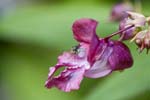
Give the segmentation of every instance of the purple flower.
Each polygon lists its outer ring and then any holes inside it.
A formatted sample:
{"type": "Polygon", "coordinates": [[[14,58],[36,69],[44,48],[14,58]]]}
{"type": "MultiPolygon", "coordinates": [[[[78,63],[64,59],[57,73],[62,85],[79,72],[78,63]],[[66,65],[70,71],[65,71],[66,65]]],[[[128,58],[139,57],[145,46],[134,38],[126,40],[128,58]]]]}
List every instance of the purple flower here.
{"type": "Polygon", "coordinates": [[[96,34],[96,29],[98,22],[92,19],[78,19],[80,20],[75,21],[72,27],[73,33],[74,33],[74,37],[79,43],[79,45],[75,46],[71,51],[65,52],[61,55],[58,57],[58,61],[56,65],[52,67],[50,67],[50,70],[47,81],[46,80],[45,86],[48,88],[56,87],[61,90],[66,92],[70,92],[71,90],[75,90],[79,89],[80,85],[81,82],[84,77],[95,78],[99,78],[105,76],[109,74],[113,71],[119,70],[123,70],[132,66],[133,62],[133,60],[130,52],[127,46],[121,42],[119,41],[115,41],[108,38],[99,38],[96,34]],[[65,67],[65,69],[57,76],[53,75],[60,67],[65,67]]]}
{"type": "Polygon", "coordinates": [[[134,27],[130,28],[130,29],[125,31],[121,33],[120,32],[121,40],[127,40],[133,38],[140,30],[141,32],[142,26],[143,28],[146,22],[146,19],[144,15],[138,13],[132,12],[128,12],[130,11],[126,12],[127,16],[127,17],[123,19],[120,23],[119,28],[119,30],[122,30],[129,26],[134,25],[134,27]]]}
{"type": "Polygon", "coordinates": [[[133,11],[133,8],[131,4],[129,3],[121,3],[114,5],[111,12],[110,17],[110,21],[119,21],[123,19],[125,16],[126,18],[126,16],[125,12],[128,11],[133,11]]]}

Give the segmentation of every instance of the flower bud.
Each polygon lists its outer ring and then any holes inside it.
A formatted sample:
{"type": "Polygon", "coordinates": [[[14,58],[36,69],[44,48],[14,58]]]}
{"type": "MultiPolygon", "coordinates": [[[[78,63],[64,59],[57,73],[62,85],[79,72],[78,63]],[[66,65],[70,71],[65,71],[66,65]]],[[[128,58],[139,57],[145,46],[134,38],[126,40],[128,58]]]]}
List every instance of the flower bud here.
{"type": "Polygon", "coordinates": [[[142,39],[136,39],[135,42],[137,46],[138,44],[138,47],[141,47],[142,43],[142,39]]]}
{"type": "Polygon", "coordinates": [[[145,26],[146,20],[145,16],[141,14],[133,12],[128,12],[130,11],[126,12],[128,15],[128,17],[123,19],[120,23],[119,28],[119,30],[122,30],[129,26],[134,25],[134,27],[127,30],[121,33],[120,34],[121,40],[127,40],[132,38],[139,32],[140,32],[142,27],[145,26]]]}
{"type": "Polygon", "coordinates": [[[137,34],[131,41],[135,39],[135,43],[138,47],[140,52],[142,52],[144,48],[144,41],[143,43],[146,32],[146,30],[145,30],[143,31],[142,31],[138,33],[137,34]]]}
{"type": "Polygon", "coordinates": [[[148,30],[144,38],[144,45],[147,50],[147,54],[148,52],[148,51],[150,48],[150,31],[148,30]]]}
{"type": "Polygon", "coordinates": [[[146,20],[148,24],[149,26],[150,24],[150,17],[147,17],[146,20]]]}
{"type": "Polygon", "coordinates": [[[131,42],[134,41],[135,41],[135,43],[138,47],[140,52],[142,52],[144,49],[145,47],[147,50],[147,54],[148,52],[148,51],[150,48],[150,30],[146,30],[142,31],[138,33],[137,34],[131,41],[131,42]]]}

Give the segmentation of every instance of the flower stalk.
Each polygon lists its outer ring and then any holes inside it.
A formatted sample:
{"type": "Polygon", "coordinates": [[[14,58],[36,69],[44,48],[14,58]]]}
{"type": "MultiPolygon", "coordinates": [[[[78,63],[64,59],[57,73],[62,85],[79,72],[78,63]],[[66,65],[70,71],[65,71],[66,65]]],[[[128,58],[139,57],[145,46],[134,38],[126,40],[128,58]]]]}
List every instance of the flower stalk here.
{"type": "Polygon", "coordinates": [[[110,35],[104,38],[107,39],[108,39],[112,37],[121,33],[130,29],[134,27],[134,25],[131,25],[129,26],[124,29],[118,31],[114,33],[113,33],[110,35]]]}

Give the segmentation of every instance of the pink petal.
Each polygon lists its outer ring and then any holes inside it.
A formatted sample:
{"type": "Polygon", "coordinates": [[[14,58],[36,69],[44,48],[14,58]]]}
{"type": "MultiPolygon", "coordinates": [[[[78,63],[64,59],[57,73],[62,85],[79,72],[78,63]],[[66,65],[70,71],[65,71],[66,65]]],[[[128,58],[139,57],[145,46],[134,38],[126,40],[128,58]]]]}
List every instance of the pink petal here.
{"type": "Polygon", "coordinates": [[[81,67],[84,65],[85,69],[88,69],[90,66],[88,61],[87,60],[87,55],[89,50],[89,46],[86,44],[82,43],[80,44],[79,53],[76,54],[72,52],[65,52],[60,56],[58,58],[58,63],[61,65],[65,64],[70,65],[76,67],[76,66],[81,67]]]}
{"type": "MultiPolygon", "coordinates": [[[[120,32],[120,36],[121,38],[123,34],[124,35],[122,39],[123,40],[127,40],[133,38],[135,34],[133,33],[136,31],[136,27],[133,27],[129,29],[121,33],[120,32]]],[[[119,28],[119,30],[122,30],[128,27],[128,25],[126,25],[128,20],[130,20],[128,18],[124,18],[124,19],[120,21],[119,28]]]]}
{"type": "Polygon", "coordinates": [[[71,90],[75,90],[79,89],[80,84],[83,78],[84,73],[85,69],[83,68],[68,68],[62,72],[59,76],[49,79],[48,80],[46,83],[46,87],[49,88],[54,87],[54,86],[65,92],[70,92],[71,90]]]}
{"type": "Polygon", "coordinates": [[[80,51],[77,53],[75,53],[71,51],[72,52],[65,52],[60,56],[58,58],[58,62],[55,66],[50,68],[50,73],[49,71],[48,79],[45,84],[46,87],[49,88],[56,87],[63,91],[68,92],[72,91],[70,90],[75,90],[79,89],[79,84],[80,86],[81,81],[83,78],[84,72],[85,70],[90,68],[90,65],[88,61],[87,60],[87,56],[88,48],[89,48],[87,44],[81,43],[78,49],[80,51]],[[65,70],[58,75],[59,76],[54,76],[54,73],[61,67],[65,67],[65,70]]]}
{"type": "Polygon", "coordinates": [[[135,27],[143,27],[145,25],[146,21],[146,20],[145,16],[139,13],[127,11],[126,13],[128,14],[128,17],[132,20],[128,21],[128,24],[135,25],[135,27]]]}
{"type": "Polygon", "coordinates": [[[100,46],[101,48],[98,50],[102,50],[100,49],[103,48],[103,50],[98,53],[98,51],[96,57],[97,59],[91,68],[86,71],[85,74],[86,77],[95,78],[97,78],[105,76],[112,72],[112,70],[108,62],[108,60],[113,50],[111,47],[108,47],[104,48],[100,46]]]}
{"type": "Polygon", "coordinates": [[[121,70],[131,67],[133,65],[133,61],[132,56],[129,49],[126,45],[121,42],[117,41],[114,41],[113,50],[113,51],[110,57],[109,58],[109,62],[111,66],[112,69],[115,70],[121,70]]]}
{"type": "Polygon", "coordinates": [[[96,27],[98,23],[98,22],[92,19],[91,19],[83,18],[85,19],[80,19],[74,22],[73,27],[72,25],[73,34],[74,32],[74,37],[77,41],[81,42],[90,43],[90,42],[93,37],[97,37],[96,34],[96,27]]]}

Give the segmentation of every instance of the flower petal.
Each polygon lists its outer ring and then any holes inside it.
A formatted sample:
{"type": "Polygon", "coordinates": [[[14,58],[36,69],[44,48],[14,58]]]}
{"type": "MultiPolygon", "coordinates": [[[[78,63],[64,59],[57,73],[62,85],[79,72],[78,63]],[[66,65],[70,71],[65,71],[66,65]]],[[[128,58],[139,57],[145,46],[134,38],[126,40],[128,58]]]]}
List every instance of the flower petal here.
{"type": "Polygon", "coordinates": [[[127,11],[126,13],[128,16],[121,21],[119,26],[119,30],[122,30],[132,25],[133,25],[135,26],[131,28],[121,33],[120,32],[121,40],[127,40],[133,38],[140,30],[141,32],[142,27],[144,27],[146,22],[146,19],[144,15],[138,13],[127,11]]]}
{"type": "Polygon", "coordinates": [[[74,22],[73,27],[72,25],[73,34],[74,32],[74,37],[77,41],[81,42],[90,43],[90,42],[94,35],[94,37],[97,37],[96,34],[96,27],[98,23],[98,22],[92,19],[84,18],[85,19],[80,19],[74,22]]]}
{"type": "Polygon", "coordinates": [[[112,72],[112,70],[108,62],[109,57],[111,54],[113,50],[111,47],[106,47],[108,46],[102,45],[100,43],[100,46],[95,56],[96,61],[95,62],[92,67],[85,72],[85,76],[88,77],[93,78],[97,78],[105,76],[112,72]]]}
{"type": "Polygon", "coordinates": [[[49,88],[54,87],[54,86],[58,88],[63,91],[68,92],[72,91],[70,90],[75,90],[79,89],[79,86],[83,78],[84,73],[85,69],[83,68],[68,68],[62,72],[59,76],[49,79],[48,80],[46,83],[46,87],[49,88]]]}
{"type": "MultiPolygon", "coordinates": [[[[101,45],[103,43],[100,44],[100,41],[96,38],[93,37],[90,44],[89,45],[88,59],[88,61],[89,61],[91,65],[95,62],[96,58],[95,56],[97,52],[97,48],[102,46],[98,46],[101,45]]],[[[101,51],[103,50],[98,50],[101,51]]],[[[103,45],[102,47],[104,47],[103,45]]],[[[101,49],[100,47],[99,49],[101,49]]]]}
{"type": "Polygon", "coordinates": [[[57,62],[56,66],[50,68],[50,73],[49,71],[48,79],[45,84],[46,87],[49,88],[56,87],[63,91],[67,92],[71,92],[69,91],[79,89],[79,86],[83,77],[85,70],[89,69],[90,67],[90,65],[88,61],[87,60],[87,56],[88,48],[89,48],[87,44],[83,43],[83,44],[81,43],[78,47],[78,49],[77,47],[78,52],[65,52],[61,55],[58,58],[58,64],[57,62]],[[62,67],[65,67],[65,70],[58,75],[59,76],[54,76],[54,73],[60,68],[62,67]]]}
{"type": "MultiPolygon", "coordinates": [[[[136,27],[133,27],[121,33],[120,33],[120,36],[122,37],[122,40],[127,40],[133,38],[135,34],[134,33],[136,33],[136,27]],[[123,36],[123,37],[122,36],[123,36]]],[[[127,25],[127,21],[130,20],[128,18],[124,18],[122,21],[121,20],[119,25],[119,30],[121,30],[127,28],[129,25],[127,25]]]]}
{"type": "Polygon", "coordinates": [[[75,67],[82,67],[84,64],[85,66],[84,65],[85,69],[91,68],[90,67],[90,65],[88,61],[87,60],[87,55],[89,50],[87,49],[89,49],[88,45],[87,45],[83,43],[83,45],[81,42],[79,49],[78,47],[79,52],[77,53],[68,52],[64,52],[62,55],[58,57],[58,63],[61,65],[66,64],[64,65],[68,64],[66,65],[71,65],[72,68],[72,66],[75,67]]]}
{"type": "Polygon", "coordinates": [[[123,70],[123,69],[131,67],[133,65],[133,61],[132,56],[129,49],[126,45],[121,42],[117,41],[113,41],[114,43],[113,47],[113,51],[110,57],[109,58],[109,63],[112,69],[115,70],[123,70]]]}
{"type": "Polygon", "coordinates": [[[141,27],[145,25],[146,21],[146,20],[145,16],[139,13],[127,11],[126,13],[127,13],[130,19],[131,19],[133,20],[127,23],[130,24],[137,26],[135,27],[141,27]]]}

